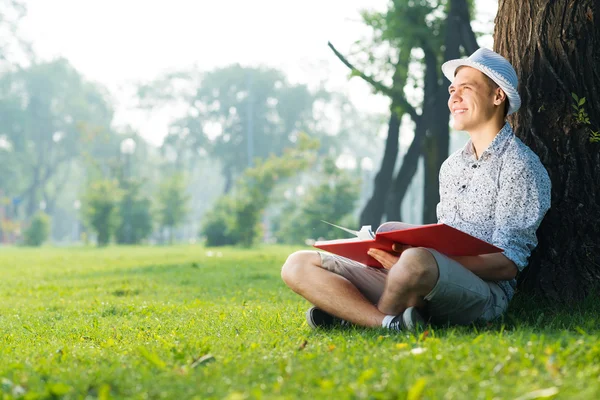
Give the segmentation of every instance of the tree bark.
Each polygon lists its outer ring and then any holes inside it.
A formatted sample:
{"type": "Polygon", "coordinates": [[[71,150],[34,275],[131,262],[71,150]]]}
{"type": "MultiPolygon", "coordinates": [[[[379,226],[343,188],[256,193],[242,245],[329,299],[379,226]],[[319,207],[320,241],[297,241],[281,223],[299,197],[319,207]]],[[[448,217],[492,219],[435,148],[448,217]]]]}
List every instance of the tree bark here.
{"type": "Polygon", "coordinates": [[[373,194],[365,206],[360,216],[360,225],[371,225],[374,231],[380,225],[385,209],[385,203],[397,160],[399,144],[399,139],[400,117],[396,111],[398,106],[397,102],[393,101],[390,107],[390,117],[388,127],[388,133],[383,157],[380,169],[376,175],[374,182],[373,194]]]}
{"type": "Polygon", "coordinates": [[[392,183],[395,167],[397,162],[399,147],[399,133],[402,115],[407,112],[414,120],[418,120],[419,116],[406,100],[403,93],[403,88],[406,82],[410,57],[410,49],[403,49],[401,50],[392,81],[392,89],[386,92],[391,97],[390,116],[388,127],[388,135],[386,141],[384,153],[380,169],[375,177],[372,195],[363,209],[360,215],[360,225],[370,225],[374,231],[380,225],[386,210],[386,204],[392,183]]]}
{"type": "Polygon", "coordinates": [[[457,29],[460,33],[462,46],[466,53],[469,55],[476,51],[479,47],[475,34],[472,29],[470,22],[471,22],[471,17],[469,11],[469,6],[466,0],[455,0],[451,2],[451,9],[449,14],[453,15],[457,29]]]}
{"type": "Polygon", "coordinates": [[[388,199],[385,212],[387,220],[394,221],[402,221],[401,208],[402,202],[406,194],[408,188],[417,170],[420,157],[422,152],[423,140],[425,136],[426,122],[422,117],[416,124],[414,138],[402,160],[401,166],[394,180],[388,199]]]}
{"type": "Polygon", "coordinates": [[[547,298],[560,301],[579,300],[598,289],[600,276],[600,143],[590,143],[591,132],[600,130],[600,11],[598,0],[561,1],[541,0],[500,0],[494,34],[495,50],[509,60],[515,68],[520,82],[519,91],[523,101],[520,111],[509,118],[516,135],[538,155],[548,172],[552,182],[552,201],[551,208],[538,231],[539,245],[533,253],[528,267],[519,277],[520,288],[524,291],[539,293],[547,298]],[[589,116],[589,125],[574,115],[572,92],[587,101],[581,106],[589,116]]]}
{"type": "MultiPolygon", "coordinates": [[[[419,160],[422,154],[427,131],[429,128],[431,118],[436,115],[436,107],[438,103],[439,90],[438,75],[438,65],[435,52],[423,45],[425,56],[424,97],[423,102],[422,112],[418,119],[415,120],[415,128],[413,141],[402,160],[401,166],[394,180],[391,192],[390,192],[386,208],[386,216],[388,220],[397,221],[402,221],[401,210],[401,205],[407,190],[417,170],[419,160]]],[[[435,186],[435,192],[439,189],[435,186]]],[[[445,122],[447,126],[447,118],[445,122]]]]}

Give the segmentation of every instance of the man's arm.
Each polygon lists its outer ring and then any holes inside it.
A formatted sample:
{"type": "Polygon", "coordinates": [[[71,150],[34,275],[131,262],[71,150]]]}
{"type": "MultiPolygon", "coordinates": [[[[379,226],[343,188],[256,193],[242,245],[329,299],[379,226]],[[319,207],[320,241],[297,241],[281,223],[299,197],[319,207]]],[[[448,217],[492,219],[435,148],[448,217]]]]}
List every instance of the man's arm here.
{"type": "Polygon", "coordinates": [[[461,264],[483,280],[490,281],[495,281],[510,280],[516,277],[518,270],[516,264],[501,253],[495,253],[476,256],[464,256],[450,257],[461,264]]]}

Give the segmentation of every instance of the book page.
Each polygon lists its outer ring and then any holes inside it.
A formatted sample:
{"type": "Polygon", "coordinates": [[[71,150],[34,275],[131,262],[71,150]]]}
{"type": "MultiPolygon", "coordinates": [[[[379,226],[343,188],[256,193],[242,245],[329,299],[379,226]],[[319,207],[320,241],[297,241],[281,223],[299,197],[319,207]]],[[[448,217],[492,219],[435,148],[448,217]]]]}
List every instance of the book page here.
{"type": "Polygon", "coordinates": [[[354,235],[358,238],[362,240],[367,239],[373,239],[376,235],[372,232],[371,225],[362,226],[360,230],[361,231],[356,231],[337,225],[331,223],[323,220],[320,221],[323,222],[327,224],[335,227],[342,230],[354,235]]]}
{"type": "Polygon", "coordinates": [[[384,224],[380,225],[376,232],[377,233],[378,233],[401,230],[419,227],[423,225],[415,225],[401,222],[391,221],[390,222],[382,223],[384,224]]]}

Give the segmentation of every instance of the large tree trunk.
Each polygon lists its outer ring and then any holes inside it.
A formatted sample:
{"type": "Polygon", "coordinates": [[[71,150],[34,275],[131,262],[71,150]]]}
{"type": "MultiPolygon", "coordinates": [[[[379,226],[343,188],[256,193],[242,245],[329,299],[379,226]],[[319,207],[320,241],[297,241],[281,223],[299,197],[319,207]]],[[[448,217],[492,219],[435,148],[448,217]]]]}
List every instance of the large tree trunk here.
{"type": "Polygon", "coordinates": [[[548,171],[552,184],[552,201],[551,208],[538,231],[539,246],[532,255],[529,266],[519,278],[521,289],[536,292],[555,300],[580,299],[597,287],[600,281],[600,143],[590,143],[591,132],[600,130],[600,7],[597,0],[562,1],[540,0],[500,0],[494,35],[495,49],[512,63],[519,78],[522,103],[520,111],[510,118],[515,133],[538,155],[548,171]],[[578,120],[574,115],[572,93],[587,100],[582,106],[589,116],[590,125],[578,120]]]}

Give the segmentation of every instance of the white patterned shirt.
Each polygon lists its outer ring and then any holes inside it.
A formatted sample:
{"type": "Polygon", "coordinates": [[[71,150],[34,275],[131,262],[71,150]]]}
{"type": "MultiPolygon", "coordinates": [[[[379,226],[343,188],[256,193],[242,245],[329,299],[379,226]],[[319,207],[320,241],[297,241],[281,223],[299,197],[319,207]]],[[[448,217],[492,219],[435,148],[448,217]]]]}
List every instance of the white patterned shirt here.
{"type": "MultiPolygon", "coordinates": [[[[471,140],[461,149],[452,154],[441,166],[439,178],[440,184],[440,202],[437,206],[438,222],[447,224],[481,239],[503,249],[503,254],[514,263],[520,271],[527,266],[530,253],[537,245],[536,232],[545,214],[550,207],[551,183],[547,172],[537,155],[514,134],[510,125],[507,122],[478,160],[471,140]]],[[[510,300],[514,294],[515,280],[498,282],[510,300]]]]}

